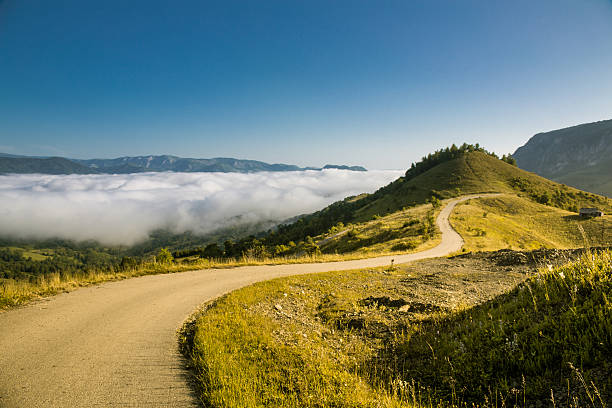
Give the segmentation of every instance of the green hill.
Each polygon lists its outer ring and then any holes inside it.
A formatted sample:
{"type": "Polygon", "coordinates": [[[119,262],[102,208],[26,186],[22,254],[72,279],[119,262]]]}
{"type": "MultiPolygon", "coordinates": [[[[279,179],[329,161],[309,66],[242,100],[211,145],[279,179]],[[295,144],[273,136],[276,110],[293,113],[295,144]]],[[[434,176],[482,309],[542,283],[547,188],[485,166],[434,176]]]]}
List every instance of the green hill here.
{"type": "Polygon", "coordinates": [[[582,207],[598,207],[607,212],[612,211],[612,203],[610,199],[557,183],[520,169],[483,150],[474,151],[467,147],[462,153],[463,145],[453,158],[445,160],[439,158],[441,152],[452,151],[448,149],[434,153],[413,166],[407,174],[372,194],[364,194],[337,202],[320,211],[304,217],[289,225],[280,226],[276,232],[268,237],[272,242],[278,243],[320,235],[339,223],[362,223],[400,211],[406,208],[428,203],[437,200],[450,198],[468,194],[495,192],[514,194],[539,204],[575,212],[582,207]],[[426,168],[420,171],[414,169],[426,168]]]}
{"type": "Polygon", "coordinates": [[[524,194],[534,201],[563,209],[576,209],[582,206],[601,206],[610,209],[610,199],[581,191],[552,181],[520,169],[484,152],[477,151],[464,153],[457,158],[439,164],[423,173],[411,178],[402,177],[374,194],[366,205],[360,208],[356,215],[362,219],[377,213],[382,214],[396,210],[402,206],[423,203],[434,197],[440,198],[448,198],[472,193],[493,192],[524,194]]]}

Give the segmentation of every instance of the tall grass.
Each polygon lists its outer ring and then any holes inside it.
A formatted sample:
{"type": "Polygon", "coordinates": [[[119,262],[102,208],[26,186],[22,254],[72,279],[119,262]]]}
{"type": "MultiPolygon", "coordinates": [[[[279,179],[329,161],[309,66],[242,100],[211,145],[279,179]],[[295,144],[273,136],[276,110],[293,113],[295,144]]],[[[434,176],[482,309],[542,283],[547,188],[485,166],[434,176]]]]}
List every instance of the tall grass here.
{"type": "Polygon", "coordinates": [[[100,270],[94,269],[90,269],[85,271],[42,274],[28,280],[0,279],[0,309],[24,304],[33,299],[53,295],[62,292],[66,292],[80,287],[109,281],[150,274],[163,273],[177,270],[177,266],[170,266],[152,263],[147,263],[136,268],[130,269],[109,268],[100,270]]]}
{"type": "Polygon", "coordinates": [[[553,394],[557,404],[561,402],[566,406],[581,406],[604,407],[606,399],[612,398],[612,277],[612,252],[605,251],[597,254],[587,252],[579,261],[556,268],[546,268],[508,293],[480,306],[457,313],[450,317],[434,318],[396,341],[379,357],[391,376],[398,376],[405,381],[415,380],[428,385],[440,399],[453,403],[459,401],[474,403],[489,404],[497,399],[507,405],[525,406],[515,398],[522,398],[523,402],[549,400],[553,394]],[[390,363],[401,361],[401,368],[390,363]]]}

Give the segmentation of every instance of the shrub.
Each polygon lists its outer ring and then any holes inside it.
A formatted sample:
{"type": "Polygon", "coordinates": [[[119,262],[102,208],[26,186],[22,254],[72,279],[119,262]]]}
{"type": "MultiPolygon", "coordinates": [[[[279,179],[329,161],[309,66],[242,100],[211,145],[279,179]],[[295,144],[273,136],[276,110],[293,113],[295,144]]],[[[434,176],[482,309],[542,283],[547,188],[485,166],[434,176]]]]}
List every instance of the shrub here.
{"type": "Polygon", "coordinates": [[[411,250],[417,248],[418,244],[416,242],[412,241],[407,241],[409,242],[402,242],[394,245],[391,249],[394,251],[400,251],[411,250]]]}
{"type": "Polygon", "coordinates": [[[161,248],[156,258],[156,262],[163,264],[168,264],[172,263],[174,259],[171,252],[166,248],[161,248]]]}

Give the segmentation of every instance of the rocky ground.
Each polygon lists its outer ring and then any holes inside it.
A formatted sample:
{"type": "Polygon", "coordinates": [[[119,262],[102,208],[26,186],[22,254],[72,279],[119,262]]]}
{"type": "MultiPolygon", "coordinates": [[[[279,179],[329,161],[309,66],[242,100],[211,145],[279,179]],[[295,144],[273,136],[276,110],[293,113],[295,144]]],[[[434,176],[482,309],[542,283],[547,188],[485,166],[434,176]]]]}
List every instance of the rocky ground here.
{"type": "Polygon", "coordinates": [[[358,336],[374,343],[382,341],[405,324],[427,318],[433,313],[442,313],[472,306],[486,301],[510,289],[540,268],[566,263],[580,254],[582,250],[542,250],[527,252],[501,250],[494,252],[462,254],[451,258],[435,258],[403,265],[395,265],[354,274],[341,272],[317,277],[289,279],[287,290],[278,297],[271,298],[248,306],[253,313],[265,315],[280,323],[280,329],[273,334],[279,342],[287,345],[304,343],[310,338],[314,341],[322,338],[334,343],[342,344],[344,335],[351,337],[358,336]]]}

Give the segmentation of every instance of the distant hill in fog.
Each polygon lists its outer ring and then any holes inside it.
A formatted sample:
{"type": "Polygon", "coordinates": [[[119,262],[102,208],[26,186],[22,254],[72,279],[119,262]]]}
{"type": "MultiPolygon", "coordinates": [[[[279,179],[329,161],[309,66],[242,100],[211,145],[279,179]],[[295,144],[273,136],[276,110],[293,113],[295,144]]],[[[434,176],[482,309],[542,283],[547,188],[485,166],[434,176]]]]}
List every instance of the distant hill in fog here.
{"type": "Polygon", "coordinates": [[[61,157],[40,158],[20,157],[7,157],[1,154],[0,159],[0,173],[32,173],[55,174],[87,174],[96,173],[96,171],[83,165],[61,157]]]}
{"type": "Polygon", "coordinates": [[[192,158],[183,158],[169,155],[124,157],[112,159],[72,159],[57,157],[33,157],[13,155],[0,153],[0,173],[31,173],[54,174],[121,174],[145,172],[161,172],[165,171],[182,172],[236,172],[245,173],[266,171],[273,172],[333,169],[331,168],[355,171],[366,171],[365,167],[357,166],[335,165],[328,164],[322,168],[314,167],[302,167],[286,164],[271,164],[259,161],[228,158],[196,159],[192,158]]]}

